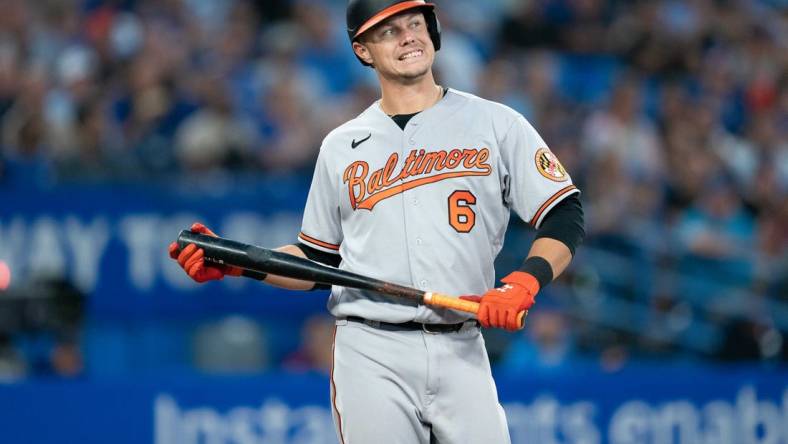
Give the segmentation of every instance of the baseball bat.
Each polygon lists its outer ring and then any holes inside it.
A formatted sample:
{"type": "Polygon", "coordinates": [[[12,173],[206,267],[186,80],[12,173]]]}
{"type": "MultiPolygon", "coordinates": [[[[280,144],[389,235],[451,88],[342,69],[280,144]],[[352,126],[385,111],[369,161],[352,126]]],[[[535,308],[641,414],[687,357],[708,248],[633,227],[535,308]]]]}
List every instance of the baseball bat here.
{"type": "MultiPolygon", "coordinates": [[[[228,239],[182,230],[176,242],[181,249],[192,243],[204,250],[204,259],[209,262],[234,266],[253,272],[270,274],[329,285],[336,285],[358,289],[369,290],[388,295],[414,300],[422,304],[451,309],[476,314],[479,308],[479,303],[460,299],[437,293],[424,291],[324,265],[308,259],[228,239]]],[[[518,317],[520,328],[524,325],[525,310],[518,317]]]]}

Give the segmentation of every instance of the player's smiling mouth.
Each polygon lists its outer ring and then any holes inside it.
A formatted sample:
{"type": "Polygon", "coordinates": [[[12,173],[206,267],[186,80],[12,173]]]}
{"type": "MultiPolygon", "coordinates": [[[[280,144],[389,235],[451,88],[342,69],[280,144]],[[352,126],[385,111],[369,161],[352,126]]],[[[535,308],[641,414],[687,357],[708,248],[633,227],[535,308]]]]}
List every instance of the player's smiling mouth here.
{"type": "Polygon", "coordinates": [[[422,56],[424,52],[420,49],[412,51],[411,51],[400,56],[399,59],[401,61],[418,57],[422,56]]]}

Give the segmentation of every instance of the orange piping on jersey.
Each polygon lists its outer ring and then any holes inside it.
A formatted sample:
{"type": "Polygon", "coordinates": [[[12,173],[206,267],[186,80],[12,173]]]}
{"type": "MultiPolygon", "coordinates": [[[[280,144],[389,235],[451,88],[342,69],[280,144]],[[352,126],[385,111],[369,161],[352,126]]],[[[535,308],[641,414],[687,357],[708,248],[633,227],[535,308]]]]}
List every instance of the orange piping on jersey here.
{"type": "Polygon", "coordinates": [[[406,158],[400,170],[396,171],[400,156],[395,152],[390,155],[383,168],[378,169],[369,174],[370,168],[366,161],[353,161],[344,171],[343,182],[347,184],[351,207],[355,209],[363,208],[371,210],[377,202],[417,186],[449,178],[465,176],[485,176],[491,174],[492,168],[488,162],[490,154],[488,148],[479,149],[455,149],[448,151],[442,150],[428,153],[424,149],[411,151],[406,158]],[[415,176],[424,176],[434,171],[455,170],[463,166],[467,171],[448,172],[429,177],[424,177],[405,183],[397,183],[415,176]]]}
{"type": "Polygon", "coordinates": [[[433,176],[418,179],[395,186],[371,195],[365,199],[359,202],[357,208],[371,210],[378,203],[383,200],[417,187],[447,179],[466,176],[485,176],[490,174],[490,172],[474,171],[462,171],[458,172],[443,173],[433,176]]]}
{"type": "Polygon", "coordinates": [[[336,385],[334,379],[335,356],[335,352],[336,338],[337,329],[336,324],[334,327],[332,341],[332,357],[330,371],[330,382],[333,390],[332,397],[332,406],[334,410],[337,417],[338,432],[339,432],[341,444],[344,444],[344,439],[342,429],[342,421],[340,413],[336,403],[336,385]]]}
{"type": "Polygon", "coordinates": [[[354,39],[372,27],[386,19],[398,13],[412,8],[425,6],[434,7],[435,5],[431,3],[428,3],[424,0],[411,0],[398,3],[380,12],[365,22],[354,35],[354,39]]]}
{"type": "Polygon", "coordinates": [[[535,227],[539,219],[544,211],[548,208],[557,200],[571,192],[578,189],[573,185],[569,185],[556,193],[541,206],[535,214],[529,223],[531,225],[535,227]]]}
{"type": "Polygon", "coordinates": [[[338,251],[340,247],[338,245],[327,243],[311,237],[301,232],[298,236],[302,239],[309,242],[322,247],[333,250],[338,251]]]}

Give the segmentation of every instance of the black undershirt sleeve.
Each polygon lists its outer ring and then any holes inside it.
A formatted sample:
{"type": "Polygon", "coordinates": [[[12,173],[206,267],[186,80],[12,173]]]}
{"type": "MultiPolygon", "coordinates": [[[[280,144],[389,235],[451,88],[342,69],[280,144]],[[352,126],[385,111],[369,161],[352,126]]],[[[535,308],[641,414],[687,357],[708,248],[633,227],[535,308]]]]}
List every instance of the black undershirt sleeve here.
{"type": "MultiPolygon", "coordinates": [[[[338,254],[324,252],[304,244],[300,243],[293,244],[302,251],[308,259],[318,262],[322,264],[337,268],[341,262],[341,256],[338,254]]],[[[321,290],[330,289],[330,285],[322,284],[317,284],[310,290],[321,290]]]]}
{"type": "Polygon", "coordinates": [[[574,256],[576,249],[581,243],[585,236],[584,221],[584,215],[581,201],[576,193],[564,199],[551,210],[546,216],[536,234],[536,239],[543,238],[551,238],[560,241],[566,245],[574,256]]]}

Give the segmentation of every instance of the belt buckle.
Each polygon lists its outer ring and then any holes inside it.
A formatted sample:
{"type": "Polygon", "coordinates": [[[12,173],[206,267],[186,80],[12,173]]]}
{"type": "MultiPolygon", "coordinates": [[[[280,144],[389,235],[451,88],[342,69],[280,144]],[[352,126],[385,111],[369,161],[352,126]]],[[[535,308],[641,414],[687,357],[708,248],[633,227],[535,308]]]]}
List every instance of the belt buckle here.
{"type": "Polygon", "coordinates": [[[439,331],[433,331],[428,328],[428,325],[430,324],[425,323],[421,323],[422,327],[422,329],[425,333],[432,334],[438,334],[441,332],[439,331]]]}

